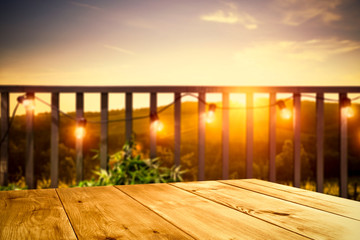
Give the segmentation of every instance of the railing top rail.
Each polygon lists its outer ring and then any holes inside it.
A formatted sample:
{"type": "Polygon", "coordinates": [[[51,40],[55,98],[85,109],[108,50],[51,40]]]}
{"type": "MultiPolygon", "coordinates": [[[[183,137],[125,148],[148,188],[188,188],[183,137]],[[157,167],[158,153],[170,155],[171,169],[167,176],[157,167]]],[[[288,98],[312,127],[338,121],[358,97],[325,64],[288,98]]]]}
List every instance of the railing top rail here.
{"type": "Polygon", "coordinates": [[[244,93],[248,92],[259,93],[334,93],[346,92],[349,93],[360,93],[360,86],[55,86],[33,85],[0,85],[0,92],[60,92],[64,93],[81,92],[97,93],[102,92],[111,92],[115,93],[120,92],[126,92],[145,93],[154,92],[163,93],[186,92],[195,92],[218,93],[226,92],[229,93],[244,93]]]}

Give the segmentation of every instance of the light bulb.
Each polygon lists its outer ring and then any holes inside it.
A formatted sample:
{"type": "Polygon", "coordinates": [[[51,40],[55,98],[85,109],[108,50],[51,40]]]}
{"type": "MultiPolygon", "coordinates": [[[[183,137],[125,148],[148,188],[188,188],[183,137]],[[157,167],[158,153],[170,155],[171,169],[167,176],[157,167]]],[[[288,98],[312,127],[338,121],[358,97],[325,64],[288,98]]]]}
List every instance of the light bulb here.
{"type": "Polygon", "coordinates": [[[281,114],[282,118],[286,119],[290,119],[292,115],[290,110],[286,108],[282,108],[284,109],[281,109],[281,114]]]}
{"type": "Polygon", "coordinates": [[[84,138],[84,137],[86,133],[85,127],[87,122],[85,118],[81,118],[77,120],[77,125],[75,131],[75,135],[77,139],[81,139],[84,138]]]}
{"type": "Polygon", "coordinates": [[[156,131],[161,132],[164,128],[164,124],[159,120],[158,119],[155,123],[155,125],[156,131]]]}
{"type": "Polygon", "coordinates": [[[349,106],[345,108],[346,114],[347,117],[350,118],[354,116],[354,111],[352,107],[350,106],[349,106]]]}
{"type": "Polygon", "coordinates": [[[212,123],[213,122],[215,118],[215,114],[214,111],[208,111],[207,115],[206,116],[206,122],[208,123],[212,123]]]}
{"type": "Polygon", "coordinates": [[[33,100],[31,99],[24,99],[22,103],[25,108],[30,110],[34,110],[35,109],[35,105],[33,100]]]}
{"type": "Polygon", "coordinates": [[[210,104],[209,107],[208,111],[206,115],[206,122],[211,123],[215,120],[215,115],[216,105],[214,104],[210,104]]]}
{"type": "Polygon", "coordinates": [[[82,126],[77,126],[75,131],[75,135],[77,139],[82,139],[85,135],[86,132],[84,127],[82,126]]]}

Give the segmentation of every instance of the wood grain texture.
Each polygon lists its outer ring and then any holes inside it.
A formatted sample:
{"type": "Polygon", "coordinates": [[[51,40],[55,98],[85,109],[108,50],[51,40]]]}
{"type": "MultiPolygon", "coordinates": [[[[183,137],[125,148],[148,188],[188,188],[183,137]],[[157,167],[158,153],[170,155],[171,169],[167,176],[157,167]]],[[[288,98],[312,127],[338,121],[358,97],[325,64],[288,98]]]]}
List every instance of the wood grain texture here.
{"type": "Polygon", "coordinates": [[[298,188],[291,187],[283,185],[260,180],[256,179],[246,179],[242,180],[231,180],[224,182],[229,184],[274,197],[282,199],[303,205],[311,207],[336,214],[344,216],[353,219],[360,220],[360,202],[333,196],[310,191],[298,188]]]}
{"type": "Polygon", "coordinates": [[[156,214],[140,204],[119,190],[111,186],[105,187],[78,188],[58,189],[57,190],[74,229],[79,239],[194,239],[189,236],[156,214]]]}
{"type": "Polygon", "coordinates": [[[360,234],[360,222],[356,220],[351,219],[319,210],[272,197],[236,187],[228,185],[215,181],[206,181],[202,182],[174,183],[173,185],[206,198],[237,210],[250,216],[256,217],[260,219],[274,224],[313,239],[356,239],[360,234]]]}
{"type": "Polygon", "coordinates": [[[54,189],[43,189],[39,190],[32,190],[12,191],[0,192],[0,239],[77,239],[68,220],[65,212],[62,207],[61,203],[54,189]]]}
{"type": "Polygon", "coordinates": [[[276,226],[230,208],[208,200],[167,184],[151,184],[149,185],[116,186],[117,188],[131,196],[183,230],[187,232],[198,239],[307,239],[300,235],[276,226]]]}

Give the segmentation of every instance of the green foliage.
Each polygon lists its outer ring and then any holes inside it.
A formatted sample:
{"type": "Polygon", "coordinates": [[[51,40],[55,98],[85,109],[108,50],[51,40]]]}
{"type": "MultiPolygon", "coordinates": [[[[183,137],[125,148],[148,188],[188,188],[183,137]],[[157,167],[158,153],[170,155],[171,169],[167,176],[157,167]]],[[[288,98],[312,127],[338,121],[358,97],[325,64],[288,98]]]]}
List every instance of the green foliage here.
{"type": "Polygon", "coordinates": [[[21,178],[20,179],[20,180],[16,182],[10,183],[6,186],[0,186],[0,191],[18,190],[23,190],[27,189],[26,183],[25,182],[25,178],[23,177],[21,178]]]}
{"type": "Polygon", "coordinates": [[[122,185],[154,183],[165,183],[170,182],[183,181],[182,176],[186,171],[181,171],[179,166],[173,166],[170,168],[162,167],[158,158],[152,159],[142,159],[142,155],[137,151],[133,142],[125,143],[122,150],[110,156],[109,165],[109,170],[100,169],[99,171],[95,171],[95,174],[98,175],[98,180],[94,179],[80,182],[77,186],[83,187],[90,186],[122,185]]]}

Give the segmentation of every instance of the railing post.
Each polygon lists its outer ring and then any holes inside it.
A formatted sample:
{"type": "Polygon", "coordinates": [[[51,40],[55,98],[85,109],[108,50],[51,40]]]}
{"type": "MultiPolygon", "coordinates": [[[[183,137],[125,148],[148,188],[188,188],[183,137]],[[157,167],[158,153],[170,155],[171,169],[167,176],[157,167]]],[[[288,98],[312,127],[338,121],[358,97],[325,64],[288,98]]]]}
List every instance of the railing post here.
{"type": "MultiPolygon", "coordinates": [[[[152,122],[151,117],[150,119],[150,158],[155,158],[157,154],[156,151],[156,127],[152,122]]],[[[150,115],[157,113],[157,93],[152,92],[151,94],[150,92],[150,115]]]]}
{"type": "Polygon", "coordinates": [[[348,192],[348,188],[347,184],[348,178],[348,164],[347,160],[348,150],[348,144],[347,140],[348,136],[347,127],[347,114],[346,109],[343,105],[343,100],[347,98],[347,93],[340,93],[339,96],[340,128],[340,196],[346,198],[347,198],[348,192]]]}
{"type": "MultiPolygon", "coordinates": [[[[83,139],[81,138],[77,138],[76,141],[76,179],[77,183],[78,183],[83,180],[83,139]]],[[[78,120],[84,117],[84,94],[81,92],[77,92],[76,95],[76,116],[77,120],[78,120]]]]}
{"type": "Polygon", "coordinates": [[[253,131],[254,127],[253,120],[253,104],[254,106],[253,99],[253,93],[247,93],[246,104],[247,109],[246,112],[246,163],[246,178],[252,178],[253,176],[253,131]]]}
{"type": "Polygon", "coordinates": [[[225,180],[229,178],[229,93],[223,91],[222,96],[222,108],[223,106],[222,115],[222,180],[223,178],[225,180]]]}
{"type": "Polygon", "coordinates": [[[101,129],[100,150],[100,168],[106,170],[107,170],[108,148],[108,98],[108,93],[106,92],[102,92],[101,95],[101,129]]]}
{"type": "Polygon", "coordinates": [[[51,187],[54,188],[58,187],[59,162],[59,108],[59,93],[54,91],[51,95],[51,107],[52,105],[51,112],[51,173],[50,171],[51,179],[51,187]]]}
{"type": "Polygon", "coordinates": [[[133,96],[132,92],[126,92],[125,107],[126,116],[125,114],[126,122],[126,141],[129,143],[132,137],[132,130],[133,128],[132,124],[133,106],[133,96]]]}
{"type": "Polygon", "coordinates": [[[205,126],[206,128],[205,121],[205,117],[206,97],[205,92],[199,92],[198,109],[198,180],[201,181],[205,180],[205,126]]]}
{"type": "Polygon", "coordinates": [[[276,163],[275,165],[276,157],[276,93],[270,93],[270,97],[269,120],[269,181],[274,182],[276,182],[276,163]]]}
{"type": "Polygon", "coordinates": [[[294,157],[293,155],[294,161],[294,186],[296,187],[300,187],[301,175],[301,97],[300,93],[295,93],[293,94],[294,108],[294,116],[293,120],[294,136],[294,153],[293,151],[294,157]]]}
{"type": "MultiPolygon", "coordinates": [[[[36,188],[36,180],[34,177],[34,132],[33,128],[34,116],[34,109],[30,106],[26,108],[26,153],[25,160],[26,158],[25,171],[25,178],[26,184],[30,190],[36,188]]],[[[32,98],[34,102],[34,93],[28,93],[26,94],[28,98],[32,98]]]]}
{"type": "Polygon", "coordinates": [[[324,93],[317,93],[316,96],[316,150],[317,148],[316,155],[316,180],[317,192],[323,192],[324,170],[324,93]]]}
{"type": "Polygon", "coordinates": [[[174,92],[174,103],[175,101],[174,108],[174,162],[175,166],[179,166],[180,165],[181,147],[181,93],[176,92],[175,94],[174,92]]]}
{"type": "Polygon", "coordinates": [[[4,186],[8,184],[8,174],[9,142],[8,132],[9,124],[9,93],[7,92],[2,92],[1,95],[1,140],[3,140],[1,147],[0,169],[0,186],[4,186]],[[4,136],[7,135],[6,137],[4,136]]]}

